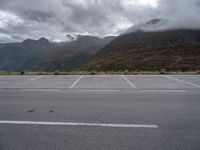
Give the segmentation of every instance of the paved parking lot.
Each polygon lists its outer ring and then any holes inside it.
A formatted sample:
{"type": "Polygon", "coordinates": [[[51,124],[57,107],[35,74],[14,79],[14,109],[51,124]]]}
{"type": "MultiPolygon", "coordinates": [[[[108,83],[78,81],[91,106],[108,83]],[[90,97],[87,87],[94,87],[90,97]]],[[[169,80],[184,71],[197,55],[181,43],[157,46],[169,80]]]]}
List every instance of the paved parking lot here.
{"type": "Polygon", "coordinates": [[[125,76],[121,75],[111,76],[99,76],[0,76],[0,149],[3,150],[60,150],[71,149],[77,150],[82,149],[87,150],[91,149],[122,150],[144,150],[200,150],[200,76],[125,76]]]}
{"type": "Polygon", "coordinates": [[[96,76],[0,76],[0,89],[37,89],[35,88],[44,89],[96,89],[100,89],[104,90],[109,89],[128,90],[132,89],[139,90],[185,90],[200,89],[200,77],[198,76],[157,76],[130,76],[119,75],[111,76],[98,75],[96,76]]]}

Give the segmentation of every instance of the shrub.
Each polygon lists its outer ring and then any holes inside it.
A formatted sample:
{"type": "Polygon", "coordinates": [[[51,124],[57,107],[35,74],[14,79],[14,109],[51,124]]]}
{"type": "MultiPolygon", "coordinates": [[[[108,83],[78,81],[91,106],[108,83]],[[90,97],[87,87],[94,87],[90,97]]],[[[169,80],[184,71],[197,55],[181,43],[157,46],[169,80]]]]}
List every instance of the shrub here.
{"type": "Polygon", "coordinates": [[[21,70],[20,75],[24,75],[25,73],[26,72],[22,71],[21,70]]]}
{"type": "Polygon", "coordinates": [[[59,71],[55,71],[54,74],[55,75],[60,75],[60,72],[59,71]]]}

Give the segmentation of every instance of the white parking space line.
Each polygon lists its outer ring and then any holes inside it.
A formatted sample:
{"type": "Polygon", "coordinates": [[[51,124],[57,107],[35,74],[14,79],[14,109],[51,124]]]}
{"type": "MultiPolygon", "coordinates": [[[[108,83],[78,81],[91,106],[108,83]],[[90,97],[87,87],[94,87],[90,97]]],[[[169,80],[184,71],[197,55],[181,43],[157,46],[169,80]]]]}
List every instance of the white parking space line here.
{"type": "Polygon", "coordinates": [[[177,81],[190,85],[196,87],[200,88],[200,85],[186,81],[175,78],[170,76],[164,75],[164,77],[177,81]]]}
{"type": "Polygon", "coordinates": [[[113,124],[107,123],[109,124],[105,123],[84,123],[68,122],[45,122],[29,121],[12,121],[4,120],[0,120],[0,124],[4,124],[19,125],[36,125],[53,126],[80,126],[97,127],[104,127],[121,128],[159,128],[159,126],[158,125],[150,124],[113,124]]]}
{"type": "Polygon", "coordinates": [[[70,88],[72,88],[80,81],[83,76],[82,74],[72,85],[70,88]]]}
{"type": "Polygon", "coordinates": [[[127,81],[129,85],[131,85],[132,88],[136,89],[136,86],[132,83],[123,75],[121,76],[127,81]]]}

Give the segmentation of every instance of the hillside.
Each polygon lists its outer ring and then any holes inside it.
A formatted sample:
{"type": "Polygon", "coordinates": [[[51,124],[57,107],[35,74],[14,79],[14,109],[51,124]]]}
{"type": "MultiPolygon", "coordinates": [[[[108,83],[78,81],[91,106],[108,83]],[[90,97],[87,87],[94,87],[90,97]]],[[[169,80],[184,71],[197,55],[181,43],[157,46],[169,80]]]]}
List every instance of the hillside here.
{"type": "Polygon", "coordinates": [[[122,71],[127,69],[130,71],[157,71],[163,68],[172,71],[193,71],[200,70],[200,30],[188,30],[184,29],[182,30],[160,31],[155,32],[151,31],[142,32],[144,31],[139,31],[126,34],[120,36],[107,45],[98,53],[85,65],[80,69],[83,70],[109,71],[122,71]]]}
{"type": "Polygon", "coordinates": [[[66,42],[64,46],[62,46],[62,48],[55,49],[55,50],[49,53],[43,55],[40,59],[41,60],[34,63],[34,64],[30,69],[30,70],[35,71],[49,71],[47,72],[56,71],[70,71],[78,68],[86,62],[107,44],[115,37],[109,37],[101,38],[93,36],[89,36],[87,35],[85,36],[79,35],[76,40],[70,42],[66,42]]]}
{"type": "Polygon", "coordinates": [[[39,59],[39,57],[45,53],[47,53],[56,47],[56,45],[52,43],[50,43],[47,39],[43,38],[42,38],[38,40],[33,40],[29,39],[24,41],[20,43],[14,43],[0,44],[0,71],[21,71],[26,69],[30,67],[33,63],[34,62],[39,59]]]}
{"type": "Polygon", "coordinates": [[[94,36],[90,36],[86,35],[87,36],[78,35],[77,38],[70,42],[54,43],[49,42],[46,38],[42,38],[38,40],[34,40],[28,39],[20,43],[12,43],[0,44],[0,71],[50,71],[48,72],[55,71],[70,71],[75,69],[79,67],[86,62],[89,58],[93,56],[108,43],[115,37],[111,37],[113,36],[103,38],[99,38],[94,36]]]}

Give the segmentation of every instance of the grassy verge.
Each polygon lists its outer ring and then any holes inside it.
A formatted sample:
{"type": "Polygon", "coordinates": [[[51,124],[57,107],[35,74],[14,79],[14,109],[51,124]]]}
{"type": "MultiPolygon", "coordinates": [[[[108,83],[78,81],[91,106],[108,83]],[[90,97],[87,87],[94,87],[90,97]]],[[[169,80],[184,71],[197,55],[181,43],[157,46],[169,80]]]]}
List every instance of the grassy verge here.
{"type": "MultiPolygon", "coordinates": [[[[11,75],[122,75],[126,73],[123,72],[95,72],[79,71],[65,72],[61,72],[57,71],[55,72],[0,72],[0,76],[11,75]]],[[[196,71],[198,72],[166,72],[165,75],[200,75],[200,71],[196,71]]],[[[161,74],[158,70],[158,72],[131,72],[125,74],[127,75],[161,75],[162,73],[161,74]]]]}

